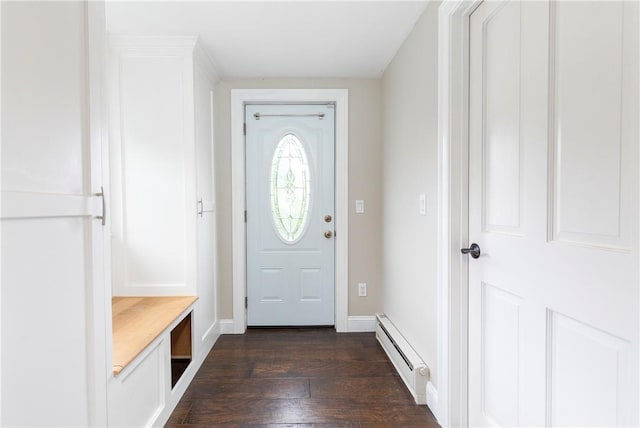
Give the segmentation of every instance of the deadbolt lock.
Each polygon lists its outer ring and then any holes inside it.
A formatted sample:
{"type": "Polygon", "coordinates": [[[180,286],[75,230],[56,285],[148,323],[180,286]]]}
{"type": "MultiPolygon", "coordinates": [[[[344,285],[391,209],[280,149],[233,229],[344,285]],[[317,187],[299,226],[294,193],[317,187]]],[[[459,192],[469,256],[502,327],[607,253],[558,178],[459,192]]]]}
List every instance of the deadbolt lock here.
{"type": "Polygon", "coordinates": [[[330,215],[325,215],[324,218],[324,220],[326,223],[330,223],[332,220],[332,216],[330,215]]]}

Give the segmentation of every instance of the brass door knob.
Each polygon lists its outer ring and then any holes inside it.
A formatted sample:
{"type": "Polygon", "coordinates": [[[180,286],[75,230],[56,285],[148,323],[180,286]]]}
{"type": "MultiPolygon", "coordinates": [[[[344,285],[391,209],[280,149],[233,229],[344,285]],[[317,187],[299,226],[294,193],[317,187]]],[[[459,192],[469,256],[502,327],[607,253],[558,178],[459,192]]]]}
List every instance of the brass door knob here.
{"type": "Polygon", "coordinates": [[[324,234],[325,238],[329,239],[333,236],[333,232],[330,230],[328,230],[324,232],[324,234]]]}

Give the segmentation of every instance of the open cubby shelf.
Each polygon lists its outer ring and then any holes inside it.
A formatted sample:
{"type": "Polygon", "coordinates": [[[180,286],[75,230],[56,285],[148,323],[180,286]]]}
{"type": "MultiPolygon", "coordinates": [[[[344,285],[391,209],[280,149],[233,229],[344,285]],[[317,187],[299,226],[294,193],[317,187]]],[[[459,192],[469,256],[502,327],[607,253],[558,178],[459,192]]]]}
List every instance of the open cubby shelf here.
{"type": "Polygon", "coordinates": [[[182,375],[188,367],[192,359],[192,330],[191,313],[189,313],[180,323],[173,328],[170,334],[171,338],[171,368],[172,388],[174,387],[182,375]]]}

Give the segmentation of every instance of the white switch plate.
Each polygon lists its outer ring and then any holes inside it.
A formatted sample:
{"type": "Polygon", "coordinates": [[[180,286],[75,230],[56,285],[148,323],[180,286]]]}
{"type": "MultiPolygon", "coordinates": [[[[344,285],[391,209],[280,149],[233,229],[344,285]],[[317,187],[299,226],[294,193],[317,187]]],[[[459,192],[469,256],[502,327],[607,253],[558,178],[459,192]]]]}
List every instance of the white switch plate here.
{"type": "Polygon", "coordinates": [[[359,283],[358,286],[358,296],[361,297],[366,297],[367,295],[367,284],[365,283],[359,283]]]}
{"type": "Polygon", "coordinates": [[[364,200],[356,200],[355,203],[355,212],[359,214],[360,214],[364,213],[365,209],[364,208],[364,200]]]}
{"type": "Polygon", "coordinates": [[[421,216],[425,216],[426,214],[426,195],[424,194],[420,194],[419,197],[419,213],[421,216]]]}

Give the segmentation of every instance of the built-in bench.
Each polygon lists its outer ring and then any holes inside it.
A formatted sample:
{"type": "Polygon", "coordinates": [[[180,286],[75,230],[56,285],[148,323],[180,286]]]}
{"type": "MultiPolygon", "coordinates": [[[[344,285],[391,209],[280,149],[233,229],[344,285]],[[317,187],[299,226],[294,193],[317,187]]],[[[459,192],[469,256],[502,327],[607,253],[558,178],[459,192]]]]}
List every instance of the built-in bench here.
{"type": "MultiPolygon", "coordinates": [[[[191,296],[173,296],[169,297],[112,297],[113,335],[113,374],[117,375],[178,319],[184,316],[186,312],[190,311],[197,297],[191,296]]],[[[183,331],[178,331],[175,336],[176,343],[185,342],[179,339],[183,331]]],[[[188,327],[190,339],[190,321],[188,327]]]]}

